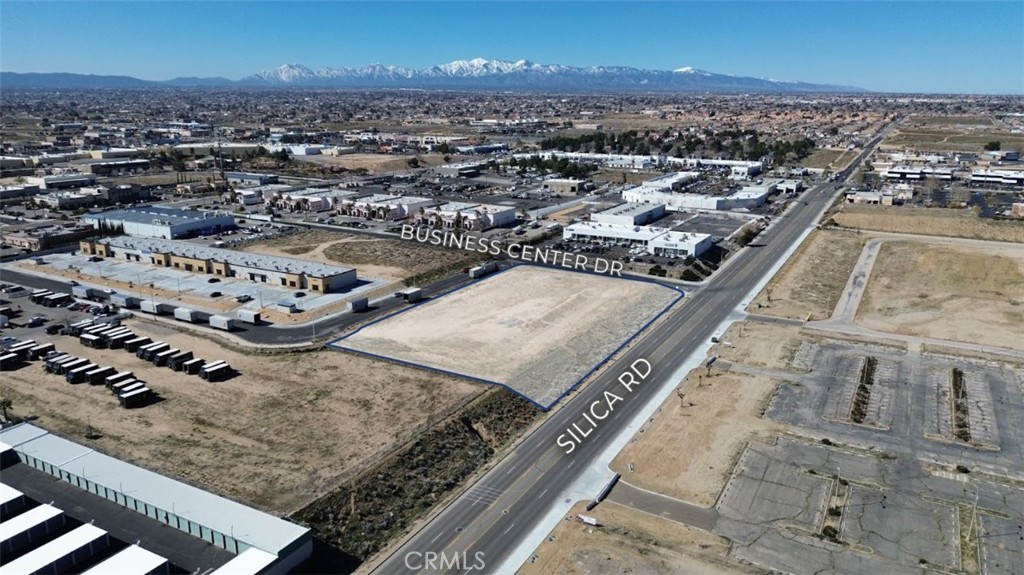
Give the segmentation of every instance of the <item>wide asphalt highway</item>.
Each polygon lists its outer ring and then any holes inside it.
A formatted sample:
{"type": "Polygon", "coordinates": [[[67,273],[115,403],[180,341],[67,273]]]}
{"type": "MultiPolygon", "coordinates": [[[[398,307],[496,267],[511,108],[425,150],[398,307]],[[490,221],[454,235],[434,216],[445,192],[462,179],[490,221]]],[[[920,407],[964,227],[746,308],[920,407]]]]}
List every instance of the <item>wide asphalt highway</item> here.
{"type": "MultiPolygon", "coordinates": [[[[806,192],[754,242],[760,246],[741,250],[707,284],[584,389],[570,396],[565,406],[554,413],[503,460],[376,567],[374,573],[493,573],[557,502],[557,498],[587,469],[639,412],[649,398],[663,386],[676,384],[670,377],[684,359],[710,340],[715,330],[742,301],[743,297],[759,282],[835,198],[839,186],[827,182],[806,192]],[[627,392],[617,378],[641,358],[651,363],[650,375],[627,392]],[[570,453],[556,442],[575,423],[583,433],[592,430],[570,453]],[[592,425],[583,416],[597,402],[596,415],[605,416],[605,391],[622,397],[608,416],[592,425]],[[434,569],[425,564],[426,553],[445,554],[447,569],[437,560],[434,569]],[[458,566],[450,563],[458,555],[458,566]]],[[[869,143],[862,154],[839,177],[845,180],[879,142],[888,129],[869,143]]]]}

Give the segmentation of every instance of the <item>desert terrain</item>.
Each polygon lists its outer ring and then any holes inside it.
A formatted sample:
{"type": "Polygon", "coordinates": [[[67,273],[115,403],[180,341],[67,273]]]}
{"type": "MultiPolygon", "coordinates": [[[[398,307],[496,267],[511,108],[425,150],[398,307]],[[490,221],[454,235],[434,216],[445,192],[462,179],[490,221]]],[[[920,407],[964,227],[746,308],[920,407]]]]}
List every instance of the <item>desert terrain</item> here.
{"type": "Polygon", "coordinates": [[[835,230],[815,230],[766,287],[752,302],[746,311],[756,314],[803,320],[819,320],[828,318],[832,313],[861,253],[864,244],[870,236],[835,230]]]}
{"type": "Polygon", "coordinates": [[[972,248],[964,244],[952,247],[906,242],[888,242],[882,246],[871,274],[865,294],[858,311],[857,322],[867,327],[886,332],[1007,347],[1024,350],[1024,250],[1009,244],[1002,249],[991,246],[972,248]]]}
{"type": "Polygon", "coordinates": [[[506,384],[542,405],[549,404],[680,295],[677,291],[647,283],[531,266],[520,266],[371,325],[337,342],[338,346],[506,384]]]}
{"type": "Polygon", "coordinates": [[[981,239],[1011,242],[1024,242],[1024,226],[1019,222],[981,219],[973,211],[960,209],[899,207],[844,204],[839,212],[832,216],[832,220],[841,227],[890,232],[981,239]]]}
{"type": "Polygon", "coordinates": [[[649,575],[693,575],[750,573],[757,571],[726,561],[729,541],[713,534],[613,503],[607,502],[590,512],[585,511],[585,503],[578,504],[572,510],[572,516],[583,513],[596,518],[600,526],[591,526],[578,521],[561,521],[548,538],[536,551],[537,560],[526,564],[518,570],[518,575],[619,575],[630,573],[649,575]]]}
{"type": "Polygon", "coordinates": [[[132,372],[163,398],[157,403],[130,410],[119,408],[116,397],[103,386],[71,385],[62,376],[47,374],[38,361],[4,374],[0,395],[12,399],[14,413],[37,418],[35,422],[64,436],[120,458],[203,487],[276,514],[286,514],[315,499],[416,434],[428,421],[435,421],[484,388],[466,381],[329,350],[275,355],[246,355],[220,346],[214,341],[185,335],[171,325],[131,320],[127,324],[135,333],[163,341],[208,360],[225,359],[241,374],[224,382],[213,383],[146,362],[125,351],[83,347],[75,337],[46,336],[38,341],[53,341],[59,350],[132,372]],[[100,436],[96,440],[84,437],[89,428],[100,436]]]}

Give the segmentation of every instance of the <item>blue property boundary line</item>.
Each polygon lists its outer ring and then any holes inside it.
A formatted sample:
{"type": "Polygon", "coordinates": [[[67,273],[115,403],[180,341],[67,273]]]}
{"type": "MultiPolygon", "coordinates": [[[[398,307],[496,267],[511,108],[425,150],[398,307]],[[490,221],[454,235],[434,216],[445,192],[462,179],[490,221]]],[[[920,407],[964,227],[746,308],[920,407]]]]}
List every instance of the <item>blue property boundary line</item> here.
{"type": "MultiPolygon", "coordinates": [[[[504,383],[490,380],[455,371],[382,355],[345,346],[341,342],[376,324],[389,320],[399,315],[416,309],[424,304],[439,300],[444,297],[463,289],[477,285],[482,282],[474,281],[438,294],[420,303],[414,304],[365,324],[355,331],[327,343],[325,345],[368,357],[406,366],[423,369],[437,373],[454,376],[485,384],[499,386],[525,399],[542,410],[547,411],[572,392],[584,381],[604,365],[648,328],[678,302],[685,297],[685,292],[677,287],[663,284],[659,282],[633,278],[621,277],[617,279],[652,285],[656,285],[678,293],[678,295],[618,346],[598,362],[551,402],[546,405],[541,404],[532,398],[504,383]]],[[[524,263],[517,263],[486,278],[488,280],[496,278],[500,275],[524,265],[547,269],[560,269],[567,272],[606,277],[616,277],[600,273],[524,263]]]]}

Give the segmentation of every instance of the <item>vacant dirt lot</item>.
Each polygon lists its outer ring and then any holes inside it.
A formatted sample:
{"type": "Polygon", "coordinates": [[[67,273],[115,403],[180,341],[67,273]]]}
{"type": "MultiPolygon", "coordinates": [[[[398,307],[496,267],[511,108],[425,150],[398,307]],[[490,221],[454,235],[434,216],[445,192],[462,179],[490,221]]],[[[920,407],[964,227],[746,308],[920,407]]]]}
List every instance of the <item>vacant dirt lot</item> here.
{"type": "Polygon", "coordinates": [[[57,348],[97,363],[131,371],[165,400],[142,408],[124,410],[105,386],[70,385],[60,376],[46,374],[38,361],[4,375],[0,395],[11,398],[17,416],[38,416],[38,425],[132,462],[184,480],[276,514],[287,514],[317,498],[437,417],[484,388],[465,381],[328,350],[280,355],[251,356],[230,351],[209,340],[184,335],[170,326],[130,320],[127,324],[138,334],[153,337],[209,360],[225,359],[242,374],[228,381],[213,383],[146,362],[125,351],[83,348],[74,337],[52,336],[57,348]],[[89,441],[84,436],[89,424],[103,437],[89,441]]]}
{"type": "Polygon", "coordinates": [[[814,149],[810,156],[799,162],[801,166],[814,169],[825,169],[829,168],[835,171],[845,168],[847,164],[856,157],[858,150],[852,150],[825,148],[814,149]]]}
{"type": "MultiPolygon", "coordinates": [[[[302,161],[324,165],[339,166],[350,170],[365,169],[372,173],[408,170],[410,167],[409,160],[415,157],[419,162],[420,167],[434,166],[446,163],[443,154],[421,154],[415,156],[359,153],[339,156],[313,156],[301,157],[302,161]]],[[[451,162],[461,161],[462,156],[453,155],[449,157],[451,162]]]]}
{"type": "Polygon", "coordinates": [[[760,415],[778,382],[770,379],[713,370],[710,378],[703,367],[690,372],[675,394],[666,400],[652,422],[645,426],[645,431],[635,443],[629,443],[612,463],[612,468],[634,485],[704,506],[713,505],[746,441],[756,437],[769,438],[770,431],[781,429],[781,425],[761,419],[760,415]],[[635,464],[635,473],[628,470],[629,463],[635,464]]]}
{"type": "Polygon", "coordinates": [[[863,245],[869,237],[850,232],[831,230],[815,230],[768,285],[752,302],[748,309],[750,313],[803,320],[817,320],[826,319],[831,315],[863,249],[863,245]]]}
{"type": "Polygon", "coordinates": [[[679,296],[676,291],[652,284],[532,266],[520,266],[365,328],[338,342],[339,346],[450,371],[509,385],[541,405],[547,405],[679,296]]]}
{"type": "Polygon", "coordinates": [[[408,241],[337,232],[314,231],[302,233],[245,246],[244,251],[270,255],[291,257],[356,268],[360,276],[395,281],[400,281],[415,274],[423,274],[435,269],[464,261],[468,262],[474,257],[474,253],[426,245],[408,241]]]}
{"type": "Polygon", "coordinates": [[[750,366],[781,370],[789,369],[790,360],[802,341],[810,338],[800,335],[796,328],[753,321],[735,322],[721,337],[719,343],[712,347],[708,354],[731,362],[750,366]]]}
{"type": "Polygon", "coordinates": [[[835,223],[843,227],[890,232],[982,239],[1012,242],[1024,242],[1024,226],[1019,222],[981,219],[972,211],[960,209],[920,208],[855,205],[844,205],[841,212],[833,216],[835,223]]]}
{"type": "Polygon", "coordinates": [[[867,289],[858,311],[857,321],[864,326],[888,332],[1024,349],[1024,339],[1021,335],[1024,324],[1024,250],[1012,245],[1002,248],[954,248],[906,242],[889,242],[882,247],[869,280],[867,289]]]}
{"type": "Polygon", "coordinates": [[[528,562],[518,571],[518,575],[620,575],[630,573],[649,575],[691,575],[724,574],[756,572],[750,568],[732,563],[725,559],[728,548],[727,540],[706,532],[657,517],[607,501],[592,512],[586,512],[584,502],[572,509],[573,518],[580,512],[595,517],[601,526],[595,527],[576,521],[563,521],[552,531],[550,537],[534,552],[539,558],[534,562],[528,562]]]}
{"type": "Polygon", "coordinates": [[[982,152],[986,143],[993,141],[1000,141],[1003,149],[1020,149],[1024,144],[1024,138],[1020,134],[994,130],[980,130],[972,129],[966,134],[964,130],[944,129],[933,126],[922,126],[915,128],[904,128],[897,131],[885,141],[886,146],[890,146],[928,151],[932,150],[941,151],[955,150],[960,151],[982,152]]]}

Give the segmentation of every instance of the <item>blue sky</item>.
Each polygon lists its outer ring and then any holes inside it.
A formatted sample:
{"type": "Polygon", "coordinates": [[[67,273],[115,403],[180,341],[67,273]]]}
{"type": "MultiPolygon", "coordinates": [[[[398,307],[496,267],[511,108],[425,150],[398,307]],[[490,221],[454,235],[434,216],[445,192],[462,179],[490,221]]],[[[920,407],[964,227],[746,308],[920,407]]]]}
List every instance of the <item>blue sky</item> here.
{"type": "Polygon", "coordinates": [[[475,1],[455,2],[216,1],[212,2],[147,1],[115,2],[102,0],[71,2],[0,0],[0,69],[5,71],[119,74],[158,80],[181,76],[222,76],[235,79],[289,62],[316,68],[327,66],[359,66],[375,62],[421,68],[458,59],[479,57],[572,65],[622,65],[660,70],[691,66],[721,73],[858,86],[877,91],[1024,94],[1024,1],[1012,0],[997,2],[904,1],[692,2],[475,1]]]}

